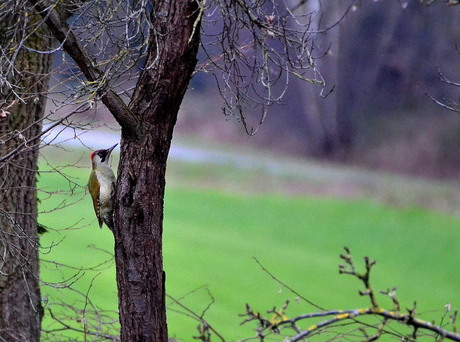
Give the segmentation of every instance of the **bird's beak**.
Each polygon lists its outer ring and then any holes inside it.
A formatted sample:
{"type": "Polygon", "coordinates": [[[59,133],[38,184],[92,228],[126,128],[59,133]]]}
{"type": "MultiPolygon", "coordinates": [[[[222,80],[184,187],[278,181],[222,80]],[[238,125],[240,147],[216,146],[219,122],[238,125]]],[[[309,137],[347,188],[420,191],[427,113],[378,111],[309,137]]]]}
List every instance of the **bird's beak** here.
{"type": "Polygon", "coordinates": [[[118,144],[118,143],[114,145],[105,151],[109,154],[107,155],[110,155],[112,151],[118,144]]]}

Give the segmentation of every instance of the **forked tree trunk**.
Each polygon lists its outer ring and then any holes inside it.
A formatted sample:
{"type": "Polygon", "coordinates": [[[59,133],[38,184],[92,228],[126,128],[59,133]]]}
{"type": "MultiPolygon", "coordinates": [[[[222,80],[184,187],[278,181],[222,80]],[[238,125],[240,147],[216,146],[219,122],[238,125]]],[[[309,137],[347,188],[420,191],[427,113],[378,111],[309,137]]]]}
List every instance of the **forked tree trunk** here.
{"type": "Polygon", "coordinates": [[[115,251],[122,341],[167,341],[167,333],[165,295],[165,275],[163,271],[162,248],[163,214],[166,163],[179,108],[195,66],[199,40],[198,8],[194,1],[155,1],[152,18],[153,23],[149,44],[149,54],[146,64],[150,67],[143,71],[136,87],[130,107],[131,111],[137,116],[139,124],[135,127],[122,127],[121,155],[118,172],[117,195],[115,201],[115,251]]]}
{"type": "MultiPolygon", "coordinates": [[[[11,158],[0,163],[0,340],[12,342],[39,341],[42,312],[40,299],[38,254],[37,203],[36,183],[38,150],[38,140],[30,142],[11,158]]],[[[46,92],[48,85],[48,76],[51,65],[51,55],[41,54],[39,55],[22,51],[17,58],[15,66],[20,72],[15,79],[8,79],[20,86],[14,90],[23,97],[24,103],[17,101],[7,86],[0,87],[0,108],[9,108],[0,119],[0,157],[5,156],[24,142],[37,136],[41,130],[41,123],[44,113],[46,99],[42,94],[46,92]]],[[[0,46],[4,47],[19,37],[13,37],[13,23],[17,18],[11,16],[11,22],[4,21],[0,22],[0,46]]],[[[26,43],[28,47],[44,50],[51,46],[51,40],[43,36],[43,29],[38,29],[37,33],[30,36],[26,43]]],[[[31,15],[28,20],[34,20],[31,15]]]]}
{"type": "MultiPolygon", "coordinates": [[[[127,342],[147,341],[164,342],[168,341],[166,318],[165,293],[165,279],[162,256],[163,208],[166,164],[173,132],[179,108],[196,64],[200,29],[198,1],[186,0],[157,0],[151,2],[150,34],[147,59],[137,84],[129,107],[112,91],[100,90],[100,97],[122,128],[121,154],[118,172],[116,195],[114,199],[114,220],[115,254],[121,329],[121,340],[127,342]]],[[[97,69],[97,65],[60,15],[50,6],[46,7],[40,0],[30,0],[41,14],[53,34],[63,45],[64,49],[74,60],[89,81],[95,81],[104,73],[97,69]]]]}

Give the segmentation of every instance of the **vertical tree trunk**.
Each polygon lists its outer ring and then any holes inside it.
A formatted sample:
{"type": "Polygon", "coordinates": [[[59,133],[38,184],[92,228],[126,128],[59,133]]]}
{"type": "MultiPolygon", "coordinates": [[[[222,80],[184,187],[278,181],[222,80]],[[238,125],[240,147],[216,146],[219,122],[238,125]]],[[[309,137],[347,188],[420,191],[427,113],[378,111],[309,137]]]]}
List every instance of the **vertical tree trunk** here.
{"type": "MultiPolygon", "coordinates": [[[[342,27],[340,22],[353,1],[328,1],[316,0],[303,3],[299,10],[305,13],[318,13],[311,22],[311,30],[321,32],[315,35],[315,50],[317,55],[326,54],[322,57],[315,60],[316,65],[326,83],[323,94],[318,94],[320,89],[300,80],[293,80],[292,92],[291,96],[296,98],[297,106],[296,111],[302,113],[304,120],[305,134],[309,141],[309,151],[314,157],[319,158],[344,159],[349,151],[353,133],[351,129],[351,116],[343,116],[338,101],[341,91],[339,81],[339,63],[341,52],[339,46],[342,27]]],[[[295,7],[299,0],[290,0],[291,7],[295,7]]]]}
{"type": "MultiPolygon", "coordinates": [[[[0,340],[12,342],[19,341],[39,341],[42,310],[40,301],[38,253],[36,176],[37,172],[38,140],[29,144],[7,161],[0,163],[0,340]]],[[[21,51],[15,62],[15,66],[19,72],[16,77],[8,79],[20,87],[14,89],[18,95],[23,96],[23,101],[12,102],[16,99],[6,86],[0,87],[0,108],[8,108],[5,116],[0,117],[0,157],[15,149],[26,140],[33,138],[41,131],[41,119],[43,118],[46,98],[42,95],[48,88],[48,75],[51,65],[51,55],[42,54],[38,55],[30,52],[21,51]]],[[[12,42],[20,43],[12,36],[15,16],[11,16],[11,21],[0,21],[0,47],[11,46],[12,42]]],[[[29,47],[44,50],[51,46],[51,40],[43,36],[43,29],[38,29],[26,42],[29,47]]],[[[28,20],[35,20],[29,16],[28,20]]]]}
{"type": "Polygon", "coordinates": [[[121,153],[115,202],[115,251],[122,341],[167,341],[168,336],[167,331],[165,297],[165,275],[163,271],[162,249],[163,209],[166,164],[174,127],[181,102],[196,64],[196,57],[199,41],[199,32],[198,7],[196,2],[179,0],[167,1],[154,1],[151,33],[149,44],[149,55],[146,62],[147,68],[142,72],[134,93],[130,109],[139,119],[140,124],[134,128],[122,127],[121,153]]]}
{"type": "Polygon", "coordinates": [[[320,158],[340,158],[345,150],[340,139],[340,131],[341,127],[339,124],[340,119],[338,115],[336,89],[338,70],[337,62],[340,51],[339,52],[340,24],[329,30],[326,29],[332,26],[339,22],[350,4],[349,1],[330,1],[324,2],[320,0],[318,1],[308,2],[304,5],[306,14],[315,11],[320,14],[316,20],[312,22],[313,29],[318,31],[327,30],[328,31],[315,36],[315,44],[320,52],[316,52],[327,54],[322,58],[320,58],[315,61],[320,72],[326,83],[326,87],[323,90],[324,96],[328,94],[326,99],[318,94],[318,88],[309,86],[307,83],[303,82],[301,91],[309,96],[299,96],[302,101],[309,130],[308,134],[311,142],[313,156],[320,158]]]}

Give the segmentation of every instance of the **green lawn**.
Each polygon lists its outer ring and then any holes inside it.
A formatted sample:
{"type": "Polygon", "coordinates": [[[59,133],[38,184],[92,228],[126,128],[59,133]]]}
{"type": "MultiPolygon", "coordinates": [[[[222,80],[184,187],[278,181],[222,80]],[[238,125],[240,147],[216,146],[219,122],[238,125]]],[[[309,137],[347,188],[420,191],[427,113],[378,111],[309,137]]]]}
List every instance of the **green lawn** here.
{"type": "MultiPolygon", "coordinates": [[[[246,302],[261,312],[283,304],[286,299],[292,300],[287,316],[314,311],[310,305],[295,300],[297,296],[269,277],[255,261],[254,257],[282,281],[313,302],[327,309],[363,307],[369,304],[357,294],[360,284],[350,277],[338,274],[339,255],[345,245],[350,248],[358,265],[362,266],[362,258],[367,255],[378,261],[373,274],[373,282],[375,290],[386,290],[396,285],[402,307],[410,307],[416,299],[419,312],[428,312],[423,317],[437,320],[442,316],[444,304],[450,303],[456,308],[460,307],[459,236],[460,219],[418,208],[393,208],[367,200],[347,200],[261,193],[254,191],[227,191],[225,187],[217,188],[208,184],[211,166],[191,166],[179,162],[171,163],[165,205],[164,242],[164,261],[167,278],[167,292],[198,313],[206,308],[212,295],[215,302],[204,316],[219,332],[230,340],[252,336],[251,326],[239,326],[246,302]],[[174,176],[177,168],[193,170],[193,181],[183,182],[174,176]]],[[[55,282],[79,273],[72,287],[89,294],[95,305],[106,310],[117,310],[114,266],[109,254],[113,249],[113,238],[107,228],[99,229],[93,214],[89,195],[85,196],[83,189],[89,169],[67,169],[66,174],[82,177],[68,179],[52,173],[42,173],[39,186],[49,191],[60,191],[42,202],[42,209],[46,211],[58,205],[74,204],[60,210],[42,214],[40,221],[52,229],[41,238],[42,260],[53,261],[74,267],[69,269],[46,262],[42,262],[42,277],[44,281],[55,282]],[[87,270],[108,259],[108,263],[98,266],[96,270],[87,270]],[[56,244],[51,250],[46,247],[56,244]]],[[[189,342],[196,333],[196,322],[176,311],[184,311],[169,300],[168,320],[170,335],[189,342]]],[[[53,302],[64,301],[74,303],[82,310],[85,305],[78,294],[65,289],[57,290],[44,285],[43,292],[53,302]]],[[[257,178],[257,171],[237,171],[233,169],[222,177],[244,184],[247,179],[257,178]]],[[[44,327],[59,327],[57,323],[51,324],[49,312],[44,327]]],[[[54,312],[60,312],[59,307],[50,306],[54,312]]],[[[74,322],[75,326],[81,327],[83,323],[74,322]]],[[[391,306],[383,297],[381,302],[391,306]]],[[[49,197],[43,192],[41,198],[49,197]]]]}

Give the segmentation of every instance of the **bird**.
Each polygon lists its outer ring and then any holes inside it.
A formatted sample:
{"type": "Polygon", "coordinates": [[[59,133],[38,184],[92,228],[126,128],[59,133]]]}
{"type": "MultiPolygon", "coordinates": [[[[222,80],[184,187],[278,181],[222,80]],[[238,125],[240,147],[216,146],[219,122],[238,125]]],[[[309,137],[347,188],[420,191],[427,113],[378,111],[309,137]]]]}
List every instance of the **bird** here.
{"type": "Polygon", "coordinates": [[[92,170],[89,178],[88,187],[93,203],[94,208],[99,225],[101,229],[104,222],[107,225],[109,229],[113,230],[113,213],[112,196],[114,192],[116,179],[115,175],[109,165],[110,156],[113,150],[118,144],[116,144],[109,148],[97,150],[91,153],[90,157],[92,162],[92,170]]]}

